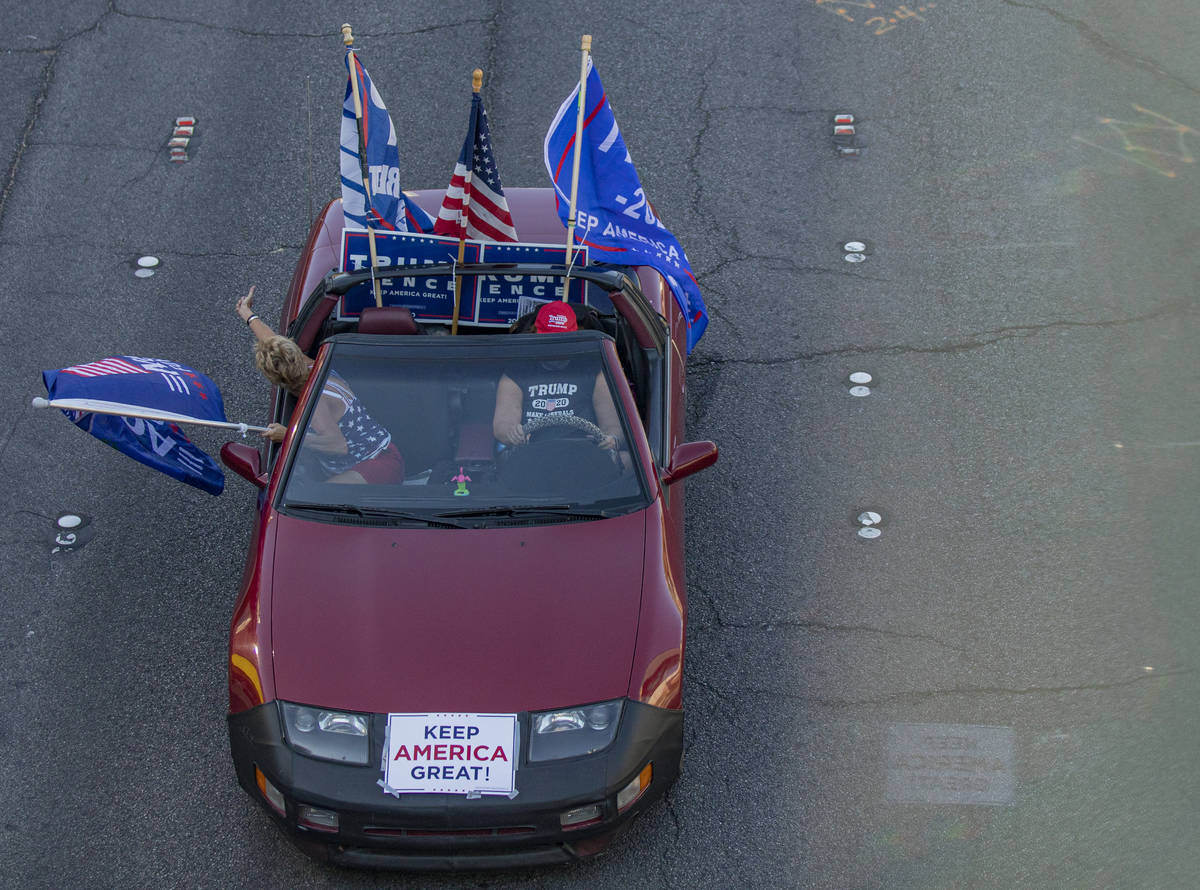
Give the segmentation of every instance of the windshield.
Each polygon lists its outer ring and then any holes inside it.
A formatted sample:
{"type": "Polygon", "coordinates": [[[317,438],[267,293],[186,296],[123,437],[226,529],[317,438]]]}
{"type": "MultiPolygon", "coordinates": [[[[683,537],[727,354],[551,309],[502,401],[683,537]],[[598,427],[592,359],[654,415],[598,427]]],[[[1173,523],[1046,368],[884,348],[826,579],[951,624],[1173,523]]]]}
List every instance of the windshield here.
{"type": "Polygon", "coordinates": [[[642,508],[648,503],[645,483],[630,446],[630,426],[603,359],[601,334],[535,335],[480,338],[335,338],[321,373],[321,387],[309,395],[279,502],[281,507],[371,521],[443,518],[558,520],[606,517],[642,508]]]}

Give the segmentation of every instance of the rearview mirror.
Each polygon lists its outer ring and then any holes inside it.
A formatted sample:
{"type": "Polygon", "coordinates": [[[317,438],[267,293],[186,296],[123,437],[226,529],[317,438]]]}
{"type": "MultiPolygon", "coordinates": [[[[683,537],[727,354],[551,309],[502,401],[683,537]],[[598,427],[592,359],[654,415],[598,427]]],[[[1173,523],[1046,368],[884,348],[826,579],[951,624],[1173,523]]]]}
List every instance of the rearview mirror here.
{"type": "Polygon", "coordinates": [[[714,464],[718,457],[718,447],[713,441],[700,441],[684,443],[676,447],[673,452],[670,465],[662,478],[663,485],[669,485],[708,467],[714,464]]]}
{"type": "Polygon", "coordinates": [[[260,489],[266,488],[268,481],[266,476],[262,474],[260,455],[257,448],[238,442],[227,442],[220,448],[220,457],[225,466],[260,489]]]}

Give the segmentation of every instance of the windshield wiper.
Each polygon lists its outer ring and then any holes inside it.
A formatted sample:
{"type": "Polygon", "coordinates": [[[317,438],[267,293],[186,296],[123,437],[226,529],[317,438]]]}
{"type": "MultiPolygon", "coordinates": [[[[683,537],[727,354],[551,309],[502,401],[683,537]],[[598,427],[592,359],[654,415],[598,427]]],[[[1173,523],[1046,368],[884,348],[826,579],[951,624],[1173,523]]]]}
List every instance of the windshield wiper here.
{"type": "Polygon", "coordinates": [[[389,519],[406,520],[424,523],[428,525],[446,528],[468,528],[464,524],[434,517],[427,514],[380,507],[368,507],[352,504],[288,501],[282,507],[353,515],[370,519],[389,519]]]}
{"type": "Polygon", "coordinates": [[[610,512],[602,510],[580,510],[564,504],[555,505],[499,505],[480,508],[440,512],[436,516],[450,518],[515,517],[547,516],[573,518],[601,519],[610,517],[610,512]]]}

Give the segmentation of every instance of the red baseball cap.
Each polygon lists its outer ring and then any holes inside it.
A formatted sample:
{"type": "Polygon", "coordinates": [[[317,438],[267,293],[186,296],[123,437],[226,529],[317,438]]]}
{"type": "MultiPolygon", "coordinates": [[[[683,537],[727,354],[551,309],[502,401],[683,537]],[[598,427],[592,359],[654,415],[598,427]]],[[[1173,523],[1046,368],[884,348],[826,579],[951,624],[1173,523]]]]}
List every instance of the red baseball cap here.
{"type": "Polygon", "coordinates": [[[565,332],[576,331],[578,327],[575,313],[572,307],[560,300],[542,305],[537,314],[535,324],[535,330],[540,333],[553,332],[565,332]]]}

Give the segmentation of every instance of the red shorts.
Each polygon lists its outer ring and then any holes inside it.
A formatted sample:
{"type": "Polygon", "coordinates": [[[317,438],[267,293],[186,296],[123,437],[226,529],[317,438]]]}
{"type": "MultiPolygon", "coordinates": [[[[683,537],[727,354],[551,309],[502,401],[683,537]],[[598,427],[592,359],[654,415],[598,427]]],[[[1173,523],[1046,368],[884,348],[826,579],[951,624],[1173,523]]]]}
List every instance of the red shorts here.
{"type": "Polygon", "coordinates": [[[403,482],[405,467],[403,457],[392,442],[376,456],[351,467],[349,471],[355,472],[362,476],[368,484],[391,484],[403,482]]]}

